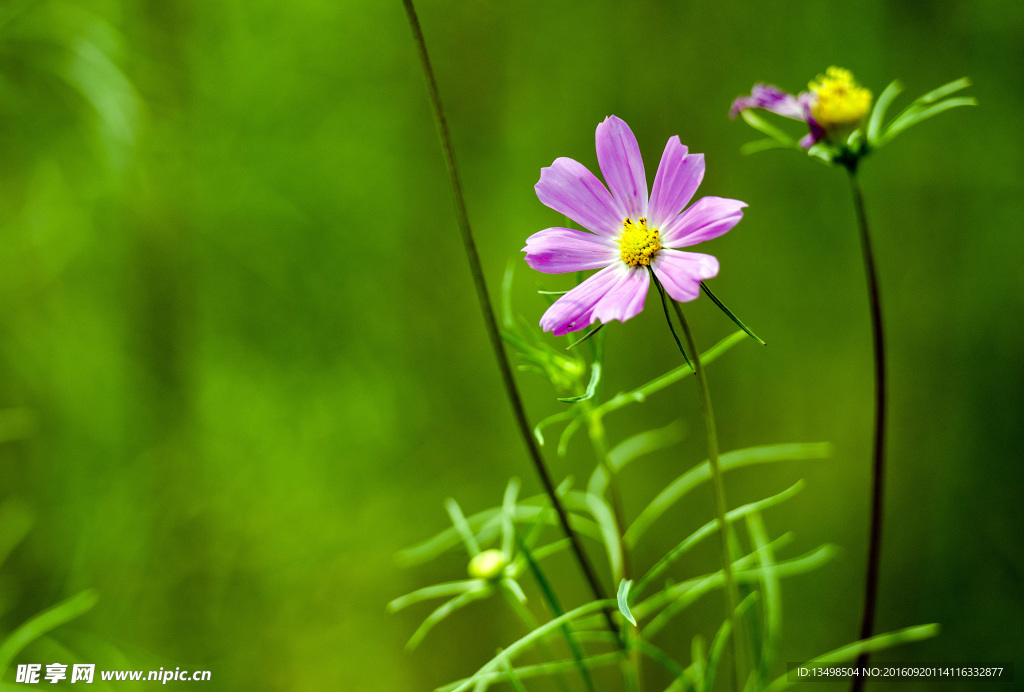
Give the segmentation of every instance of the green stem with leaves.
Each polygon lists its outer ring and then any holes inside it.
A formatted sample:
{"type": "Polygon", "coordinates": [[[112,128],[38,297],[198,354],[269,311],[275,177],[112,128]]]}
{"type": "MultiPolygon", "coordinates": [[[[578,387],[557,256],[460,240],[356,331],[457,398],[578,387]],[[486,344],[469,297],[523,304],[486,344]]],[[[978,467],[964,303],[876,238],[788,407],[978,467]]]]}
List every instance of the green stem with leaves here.
{"type": "MultiPolygon", "coordinates": [[[[455,205],[458,224],[469,264],[478,300],[492,348],[519,431],[535,469],[558,516],[560,525],[570,541],[573,552],[596,600],[605,600],[607,596],[576,534],[570,526],[568,514],[557,493],[556,488],[531,431],[503,342],[495,313],[493,309],[469,220],[450,134],[423,34],[412,0],[403,1],[426,80],[434,116],[438,130],[455,205]]],[[[605,617],[610,629],[617,633],[618,627],[610,609],[605,609],[605,617]]]]}
{"type": "MultiPolygon", "coordinates": [[[[875,379],[875,412],[872,469],[871,520],[864,600],[859,639],[868,639],[873,635],[877,598],[884,513],[885,449],[886,425],[886,364],[882,312],[878,279],[862,193],[856,173],[856,161],[847,166],[859,231],[868,287],[872,329],[875,379]]],[[[869,653],[865,650],[858,658],[856,663],[858,667],[867,666],[869,653]]],[[[852,687],[854,692],[863,689],[864,676],[857,676],[852,687]]]]}
{"type": "Polygon", "coordinates": [[[686,342],[692,357],[692,365],[697,382],[698,393],[705,427],[709,463],[714,489],[716,515],[722,545],[723,561],[723,574],[725,582],[727,598],[727,618],[731,623],[731,627],[734,649],[734,685],[737,690],[743,683],[741,665],[742,637],[736,612],[739,602],[738,591],[732,567],[729,530],[724,480],[720,465],[717,432],[705,371],[694,336],[678,302],[665,295],[664,289],[652,270],[651,276],[663,299],[671,302],[683,331],[686,342]]]}

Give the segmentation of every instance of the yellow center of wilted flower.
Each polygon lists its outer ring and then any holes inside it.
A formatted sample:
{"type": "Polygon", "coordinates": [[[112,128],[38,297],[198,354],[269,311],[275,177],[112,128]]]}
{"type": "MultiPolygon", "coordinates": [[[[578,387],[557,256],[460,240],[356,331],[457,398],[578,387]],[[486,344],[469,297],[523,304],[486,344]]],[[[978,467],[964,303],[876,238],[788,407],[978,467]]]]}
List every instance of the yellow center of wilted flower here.
{"type": "Polygon", "coordinates": [[[620,257],[628,266],[633,267],[640,265],[648,266],[655,255],[662,247],[659,240],[659,230],[655,228],[648,228],[646,218],[640,217],[637,222],[627,218],[623,224],[623,231],[618,240],[620,247],[620,257]]]}
{"type": "Polygon", "coordinates": [[[502,550],[490,549],[479,553],[472,558],[469,564],[468,569],[469,575],[474,578],[480,579],[491,580],[495,579],[501,575],[507,563],[502,550]]]}
{"type": "Polygon", "coordinates": [[[848,70],[833,66],[828,68],[825,75],[819,75],[818,79],[809,84],[809,88],[817,97],[817,102],[812,111],[812,117],[831,135],[848,135],[862,123],[870,108],[872,101],[872,93],[855,83],[852,73],[848,70]]]}

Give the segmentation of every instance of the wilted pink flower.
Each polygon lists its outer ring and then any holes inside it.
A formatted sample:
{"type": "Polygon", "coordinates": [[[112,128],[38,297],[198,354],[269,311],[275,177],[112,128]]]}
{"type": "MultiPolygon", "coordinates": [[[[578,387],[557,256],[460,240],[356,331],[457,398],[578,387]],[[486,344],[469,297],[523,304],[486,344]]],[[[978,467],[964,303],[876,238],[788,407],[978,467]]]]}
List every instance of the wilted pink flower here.
{"type": "Polygon", "coordinates": [[[601,269],[558,299],[544,314],[539,324],[557,336],[583,329],[593,322],[625,321],[642,311],[649,286],[649,266],[672,299],[689,302],[700,294],[700,281],[716,276],[720,265],[714,256],[675,250],[720,236],[734,227],[742,217],[743,201],[705,196],[683,212],[702,180],[705,170],[703,154],[689,154],[676,135],[669,139],[660,162],[650,197],[638,143],[625,121],[611,115],[596,127],[597,159],[608,189],[584,165],[563,156],[543,170],[535,189],[541,202],[585,227],[590,233],[564,228],[547,228],[527,238],[525,260],[532,268],[549,274],[601,269]]]}
{"type": "Polygon", "coordinates": [[[871,106],[872,96],[870,91],[858,85],[849,70],[833,66],[809,84],[809,90],[794,96],[782,91],[773,85],[756,84],[749,96],[737,98],[732,104],[729,115],[732,119],[745,109],[763,109],[791,119],[807,122],[809,133],[800,140],[800,147],[807,149],[825,138],[840,144],[844,143],[847,137],[861,125],[871,106]]]}

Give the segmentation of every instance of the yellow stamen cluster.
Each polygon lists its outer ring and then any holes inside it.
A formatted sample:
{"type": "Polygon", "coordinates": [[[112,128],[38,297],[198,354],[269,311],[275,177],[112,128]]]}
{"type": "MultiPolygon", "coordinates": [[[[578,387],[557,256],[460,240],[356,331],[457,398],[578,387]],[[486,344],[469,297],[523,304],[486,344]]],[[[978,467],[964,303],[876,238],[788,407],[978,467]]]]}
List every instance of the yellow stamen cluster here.
{"type": "Polygon", "coordinates": [[[860,126],[871,107],[872,95],[870,91],[856,84],[852,74],[849,70],[833,66],[828,68],[825,75],[819,75],[818,79],[809,83],[809,88],[817,97],[817,102],[812,111],[813,118],[834,138],[847,136],[860,126]]]}
{"type": "Polygon", "coordinates": [[[640,265],[649,266],[652,259],[662,247],[659,240],[659,230],[655,228],[648,229],[646,218],[640,217],[637,222],[628,218],[623,221],[623,231],[618,240],[620,247],[620,257],[628,266],[633,267],[640,265]]]}

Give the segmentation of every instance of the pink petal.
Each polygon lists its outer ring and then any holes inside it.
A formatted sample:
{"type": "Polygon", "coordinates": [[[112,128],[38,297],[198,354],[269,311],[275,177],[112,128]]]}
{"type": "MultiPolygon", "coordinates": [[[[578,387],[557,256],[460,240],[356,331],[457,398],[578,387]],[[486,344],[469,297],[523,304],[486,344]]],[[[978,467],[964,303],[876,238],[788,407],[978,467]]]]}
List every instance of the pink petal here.
{"type": "Polygon", "coordinates": [[[594,321],[593,313],[599,303],[620,284],[629,279],[630,273],[629,268],[623,262],[616,262],[593,275],[561,297],[549,308],[541,318],[540,325],[544,331],[552,331],[556,337],[585,328],[594,321]]]}
{"type": "Polygon", "coordinates": [[[594,308],[591,317],[604,323],[614,320],[624,322],[642,311],[648,291],[650,279],[647,269],[643,265],[626,269],[628,274],[625,280],[607,292],[594,308]]]}
{"type": "Polygon", "coordinates": [[[615,116],[609,116],[597,127],[596,136],[597,157],[601,171],[614,197],[625,210],[628,217],[636,219],[647,214],[648,191],[643,163],[637,142],[633,134],[625,122],[615,116]]]}
{"type": "Polygon", "coordinates": [[[532,269],[547,273],[561,273],[603,268],[620,258],[617,245],[611,240],[605,237],[566,228],[549,228],[536,233],[529,237],[523,250],[526,254],[525,260],[532,269]]]}
{"type": "Polygon", "coordinates": [[[762,84],[756,84],[753,88],[750,96],[737,98],[730,109],[729,117],[735,119],[742,110],[757,108],[764,109],[782,116],[798,120],[805,120],[805,111],[803,104],[806,92],[796,96],[783,92],[775,86],[762,84]]]}
{"type": "Polygon", "coordinates": [[[701,198],[692,206],[661,229],[661,243],[666,247],[687,247],[720,236],[734,227],[743,217],[742,209],[748,205],[738,200],[710,196],[701,198]]]}
{"type": "Polygon", "coordinates": [[[574,160],[562,157],[555,160],[551,166],[542,169],[540,179],[534,187],[539,200],[548,207],[567,216],[589,230],[602,235],[611,236],[621,232],[626,210],[615,200],[604,186],[586,167],[574,160]]]}
{"type": "Polygon", "coordinates": [[[686,207],[703,179],[705,168],[703,153],[688,155],[687,147],[681,145],[678,135],[669,139],[660,162],[652,190],[648,212],[648,226],[655,228],[660,228],[673,219],[686,207]]]}
{"type": "Polygon", "coordinates": [[[716,258],[707,254],[678,251],[669,249],[662,249],[658,253],[651,265],[657,277],[669,295],[677,301],[684,302],[696,299],[700,293],[700,281],[714,277],[718,274],[719,264],[716,258]]]}

